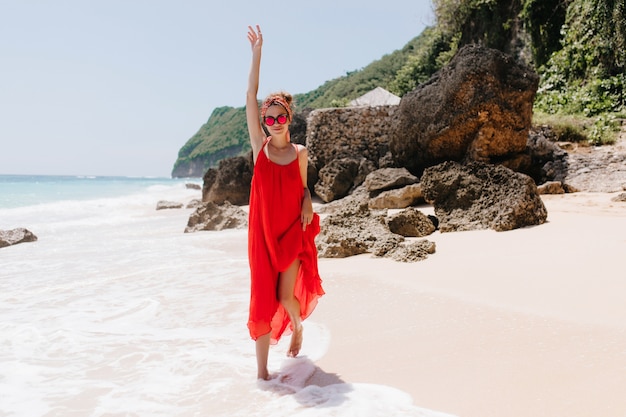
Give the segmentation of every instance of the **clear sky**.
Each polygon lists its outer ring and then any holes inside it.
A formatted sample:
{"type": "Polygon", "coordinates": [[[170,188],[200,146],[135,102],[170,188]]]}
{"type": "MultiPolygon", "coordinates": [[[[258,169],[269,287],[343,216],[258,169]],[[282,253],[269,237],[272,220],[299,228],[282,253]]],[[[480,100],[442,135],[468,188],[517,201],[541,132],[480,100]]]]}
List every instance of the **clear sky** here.
{"type": "Polygon", "coordinates": [[[198,0],[0,0],[0,174],[108,175],[169,177],[179,150],[208,118],[216,106],[244,106],[251,52],[247,36],[247,25],[260,24],[265,38],[258,97],[280,88],[296,94],[311,91],[327,81],[363,67],[400,48],[434,22],[431,0],[312,0],[308,1],[198,0]]]}

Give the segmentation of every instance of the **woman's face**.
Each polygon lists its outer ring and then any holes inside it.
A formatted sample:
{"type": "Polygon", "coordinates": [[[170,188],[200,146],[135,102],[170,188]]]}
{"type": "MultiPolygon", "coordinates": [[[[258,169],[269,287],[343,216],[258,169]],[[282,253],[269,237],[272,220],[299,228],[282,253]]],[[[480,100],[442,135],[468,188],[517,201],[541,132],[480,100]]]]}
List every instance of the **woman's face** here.
{"type": "Polygon", "coordinates": [[[289,117],[287,112],[282,106],[277,104],[272,104],[267,110],[264,118],[264,122],[266,126],[271,132],[278,133],[283,131],[287,129],[290,123],[289,117]]]}

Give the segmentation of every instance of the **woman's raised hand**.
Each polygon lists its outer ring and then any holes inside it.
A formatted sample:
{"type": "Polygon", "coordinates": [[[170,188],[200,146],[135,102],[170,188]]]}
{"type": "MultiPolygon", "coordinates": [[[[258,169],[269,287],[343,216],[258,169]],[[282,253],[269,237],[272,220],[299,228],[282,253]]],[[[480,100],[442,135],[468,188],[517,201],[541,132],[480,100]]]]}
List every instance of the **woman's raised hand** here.
{"type": "Polygon", "coordinates": [[[253,52],[255,48],[259,48],[259,50],[262,46],[263,40],[261,31],[259,25],[256,25],[256,32],[255,30],[252,26],[248,26],[248,38],[250,42],[253,52]]]}

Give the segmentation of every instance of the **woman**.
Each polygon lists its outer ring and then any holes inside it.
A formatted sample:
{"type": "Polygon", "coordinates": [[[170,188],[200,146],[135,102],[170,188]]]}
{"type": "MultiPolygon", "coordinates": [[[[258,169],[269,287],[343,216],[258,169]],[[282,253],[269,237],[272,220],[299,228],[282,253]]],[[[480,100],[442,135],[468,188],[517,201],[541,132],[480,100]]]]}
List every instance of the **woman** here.
{"type": "Polygon", "coordinates": [[[317,265],[317,253],[314,240],[319,231],[319,216],[313,212],[311,196],[307,186],[307,152],[306,147],[290,143],[289,125],[292,121],[292,95],[282,92],[270,95],[262,103],[260,114],[257,98],[262,45],[263,40],[260,28],[257,24],[256,30],[249,26],[248,35],[252,50],[252,59],[246,101],[246,114],[251,146],[253,151],[254,173],[251,185],[248,248],[251,277],[251,296],[248,326],[251,336],[256,342],[256,353],[259,379],[269,380],[267,365],[270,343],[275,344],[285,332],[293,332],[287,356],[296,357],[301,349],[303,335],[302,320],[310,315],[323,291],[317,265]],[[261,118],[270,135],[266,135],[261,123],[261,118]]]}

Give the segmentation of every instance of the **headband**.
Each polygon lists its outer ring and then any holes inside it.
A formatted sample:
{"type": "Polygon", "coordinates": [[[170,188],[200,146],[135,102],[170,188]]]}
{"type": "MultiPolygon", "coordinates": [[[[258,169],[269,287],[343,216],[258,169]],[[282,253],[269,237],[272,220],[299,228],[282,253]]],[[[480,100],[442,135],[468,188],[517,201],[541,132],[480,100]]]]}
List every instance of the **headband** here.
{"type": "Polygon", "coordinates": [[[292,118],[292,110],[290,106],[284,98],[278,95],[272,95],[265,100],[261,108],[261,114],[262,118],[264,118],[267,110],[269,107],[276,104],[281,106],[287,111],[288,117],[291,122],[292,118]]]}

